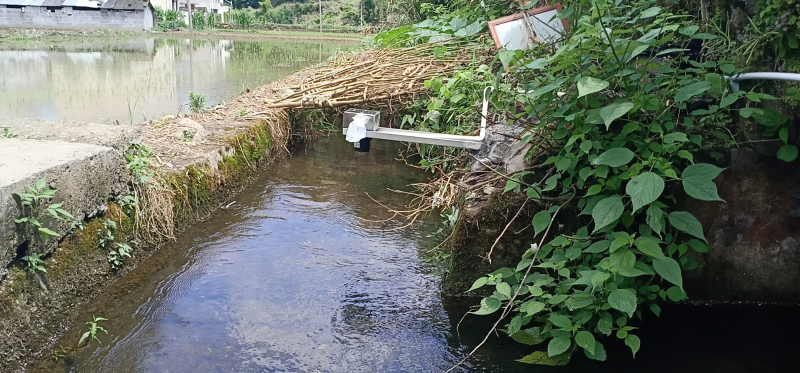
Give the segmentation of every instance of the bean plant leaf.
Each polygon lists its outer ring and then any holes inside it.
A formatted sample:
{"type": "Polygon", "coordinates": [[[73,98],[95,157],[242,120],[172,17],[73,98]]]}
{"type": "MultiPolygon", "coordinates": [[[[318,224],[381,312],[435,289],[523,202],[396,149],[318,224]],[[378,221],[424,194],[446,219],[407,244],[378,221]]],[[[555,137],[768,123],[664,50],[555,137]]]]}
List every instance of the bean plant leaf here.
{"type": "Polygon", "coordinates": [[[634,105],[632,102],[619,102],[611,104],[600,109],[599,114],[603,121],[606,126],[606,129],[609,129],[611,123],[615,120],[621,117],[633,109],[634,105]]]}
{"type": "Polygon", "coordinates": [[[661,12],[661,8],[659,7],[651,7],[647,9],[646,9],[639,14],[639,19],[644,19],[653,17],[657,15],[661,12]]]}
{"type": "Polygon", "coordinates": [[[630,334],[629,333],[625,339],[625,344],[630,347],[634,358],[635,358],[636,353],[639,351],[641,343],[639,337],[635,335],[630,334]]]}
{"type": "Polygon", "coordinates": [[[670,213],[668,218],[671,225],[677,229],[707,242],[707,241],[704,235],[701,223],[691,213],[683,211],[676,211],[671,213],[670,213]]]}
{"type": "Polygon", "coordinates": [[[550,223],[551,219],[551,214],[548,210],[544,210],[537,213],[534,217],[532,223],[535,232],[535,236],[544,231],[550,223]]]}
{"type": "Polygon", "coordinates": [[[501,282],[496,285],[496,291],[507,298],[511,298],[511,289],[509,284],[505,282],[501,282]]]}
{"type": "Polygon", "coordinates": [[[527,316],[531,316],[536,314],[536,313],[540,312],[545,308],[545,304],[541,302],[535,300],[531,300],[526,302],[520,307],[520,311],[525,313],[527,316]]]}
{"type": "Polygon", "coordinates": [[[607,165],[611,167],[619,167],[628,164],[634,157],[634,153],[630,150],[626,148],[612,148],[607,150],[594,159],[593,164],[598,165],[607,165]]]}
{"type": "Polygon", "coordinates": [[[626,192],[631,198],[633,205],[633,211],[637,211],[642,207],[647,205],[658,199],[663,192],[665,184],[663,178],[652,172],[644,172],[629,181],[626,188],[626,192]]]}
{"type": "Polygon", "coordinates": [[[594,208],[592,212],[592,216],[595,223],[595,227],[593,233],[605,227],[610,225],[618,220],[624,211],[624,205],[620,196],[611,196],[599,201],[594,208]]]}
{"type": "Polygon", "coordinates": [[[577,82],[577,86],[579,94],[579,98],[602,90],[609,86],[609,82],[604,80],[590,77],[583,77],[577,82]]]}
{"type": "Polygon", "coordinates": [[[682,173],[681,177],[685,192],[690,196],[697,199],[705,201],[724,201],[718,196],[717,188],[713,181],[724,169],[710,164],[702,163],[687,166],[682,173]]]}
{"type": "Polygon", "coordinates": [[[637,307],[637,301],[636,296],[631,290],[625,289],[618,289],[613,291],[612,291],[608,298],[608,301],[612,308],[613,308],[628,314],[631,318],[637,307]]]}
{"type": "Polygon", "coordinates": [[[594,335],[590,332],[586,331],[581,331],[576,334],[575,339],[576,344],[585,349],[589,353],[593,355],[596,353],[596,348],[594,335]]]}
{"type": "Polygon", "coordinates": [[[706,81],[700,81],[688,85],[679,89],[676,94],[675,98],[677,102],[681,102],[686,101],[708,90],[712,87],[711,83],[706,81]]]}
{"type": "Polygon", "coordinates": [[[681,271],[680,265],[673,259],[669,257],[665,257],[661,258],[653,259],[653,266],[655,271],[663,278],[673,284],[678,286],[682,288],[683,286],[681,271]]]}
{"type": "Polygon", "coordinates": [[[477,315],[487,315],[493,313],[498,310],[501,306],[501,300],[497,298],[493,297],[486,297],[481,300],[481,304],[479,309],[473,313],[477,315]]]}
{"type": "Polygon", "coordinates": [[[565,352],[570,348],[571,344],[571,337],[560,337],[558,338],[554,338],[549,342],[548,347],[548,356],[552,357],[561,354],[565,352]]]}

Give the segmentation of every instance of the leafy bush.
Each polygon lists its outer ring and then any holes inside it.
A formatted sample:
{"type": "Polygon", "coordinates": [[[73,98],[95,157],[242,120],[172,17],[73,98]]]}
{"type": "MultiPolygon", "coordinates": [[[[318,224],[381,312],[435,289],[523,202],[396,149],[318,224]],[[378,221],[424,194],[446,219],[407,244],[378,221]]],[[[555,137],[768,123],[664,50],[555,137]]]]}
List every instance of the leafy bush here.
{"type": "Polygon", "coordinates": [[[157,26],[166,29],[176,29],[188,27],[185,23],[183,13],[179,11],[173,10],[164,10],[159,7],[154,7],[155,11],[157,23],[157,26]]]}
{"type": "MultiPolygon", "coordinates": [[[[735,118],[760,128],[765,137],[778,137],[778,158],[788,162],[797,159],[798,148],[789,142],[786,121],[777,111],[758,108],[760,102],[776,98],[757,91],[732,91],[724,77],[741,71],[726,61],[694,60],[687,56],[689,40],[714,40],[720,36],[701,32],[686,14],[672,13],[652,0],[639,0],[611,5],[595,3],[578,16],[571,7],[559,12],[559,18],[574,17],[570,36],[558,44],[527,51],[499,51],[499,67],[475,67],[469,80],[463,70],[453,78],[428,82],[434,93],[426,107],[416,104],[404,122],[413,120],[440,132],[454,131],[459,122],[448,118],[469,114],[479,97],[477,87],[490,82],[497,88],[492,102],[512,121],[532,123],[521,142],[530,142],[540,133],[556,142],[547,159],[536,170],[517,173],[506,184],[505,193],[524,193],[539,210],[531,222],[538,242],[532,242],[516,267],[503,268],[476,280],[470,291],[488,287],[492,294],[482,299],[475,315],[498,315],[498,322],[515,341],[530,345],[548,344],[520,361],[551,364],[568,361],[573,353],[581,351],[590,359],[605,360],[604,339],[614,336],[630,348],[635,357],[641,344],[630,319],[660,314],[659,301],[684,301],[683,271],[698,267],[694,256],[710,250],[700,221],[676,202],[681,194],[700,201],[721,201],[714,180],[724,169],[697,160],[699,153],[722,156],[714,150],[737,142],[726,130],[735,118]],[[459,110],[431,121],[430,113],[443,107],[459,110]]],[[[474,20],[458,13],[449,18],[440,15],[427,22],[381,34],[375,40],[382,45],[409,44],[435,40],[452,31],[474,20]]]]}

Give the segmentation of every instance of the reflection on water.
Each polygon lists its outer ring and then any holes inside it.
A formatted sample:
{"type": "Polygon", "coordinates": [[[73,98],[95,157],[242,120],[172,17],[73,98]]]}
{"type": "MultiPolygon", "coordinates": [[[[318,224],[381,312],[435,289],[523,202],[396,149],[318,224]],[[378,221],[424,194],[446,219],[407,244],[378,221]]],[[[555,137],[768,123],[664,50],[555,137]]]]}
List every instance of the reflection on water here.
{"type": "Polygon", "coordinates": [[[205,94],[207,105],[215,105],[248,88],[253,88],[284,77],[301,68],[325,60],[337,50],[354,48],[352,44],[293,42],[266,42],[186,39],[139,38],[100,44],[81,43],[64,45],[52,50],[0,50],[0,117],[20,117],[53,120],[74,120],[110,123],[118,120],[122,123],[140,122],[187,109],[189,91],[205,94]]]}
{"type": "MultiPolygon", "coordinates": [[[[31,372],[438,372],[446,370],[478,344],[494,320],[489,317],[463,316],[474,301],[440,297],[437,277],[430,275],[422,263],[423,251],[437,242],[429,235],[439,224],[434,217],[412,230],[376,231],[362,219],[379,220],[389,216],[368,197],[398,206],[404,197],[386,190],[402,188],[425,177],[393,159],[397,150],[388,142],[374,142],[371,153],[356,153],[341,137],[317,143],[289,159],[270,166],[267,173],[237,197],[236,203],[180,236],[95,299],[82,313],[60,344],[73,346],[93,315],[111,319],[103,324],[110,334],[100,336],[103,345],[93,343],[64,359],[41,361],[31,372]]],[[[796,370],[795,353],[800,347],[799,339],[789,337],[800,334],[796,308],[665,306],[661,319],[645,313],[646,326],[634,331],[642,339],[642,349],[633,361],[628,348],[614,337],[602,338],[610,360],[604,363],[587,360],[579,351],[567,367],[533,367],[513,361],[536,349],[511,342],[509,338],[493,337],[457,372],[526,372],[549,373],[618,372],[779,372],[796,370]]]]}

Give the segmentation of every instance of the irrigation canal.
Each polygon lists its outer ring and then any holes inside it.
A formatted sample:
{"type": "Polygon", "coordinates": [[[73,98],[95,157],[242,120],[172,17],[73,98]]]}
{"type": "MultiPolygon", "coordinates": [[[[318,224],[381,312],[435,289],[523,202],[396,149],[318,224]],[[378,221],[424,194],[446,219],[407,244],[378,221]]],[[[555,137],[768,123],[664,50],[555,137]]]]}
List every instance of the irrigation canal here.
{"type": "MultiPolygon", "coordinates": [[[[374,142],[372,152],[358,155],[338,136],[296,150],[294,156],[274,164],[227,207],[178,237],[86,305],[59,344],[74,347],[91,316],[104,316],[108,335],[55,361],[48,356],[29,368],[34,372],[435,372],[448,369],[480,341],[493,319],[464,315],[475,300],[442,296],[436,267],[427,262],[428,252],[441,238],[436,235],[442,219],[434,215],[409,230],[380,230],[372,221],[389,217],[371,198],[399,207],[406,197],[389,191],[423,180],[425,175],[394,160],[399,149],[394,143],[374,142]]],[[[0,116],[111,122],[138,121],[176,112],[187,102],[189,89],[206,95],[212,104],[244,89],[277,79],[340,48],[328,44],[243,42],[155,39],[135,39],[111,43],[109,48],[93,44],[52,50],[0,50],[0,116]]],[[[610,360],[605,363],[592,362],[577,353],[568,367],[531,367],[514,361],[533,349],[495,336],[457,371],[466,372],[701,372],[771,372],[795,370],[800,328],[793,308],[747,307],[666,306],[660,319],[649,314],[640,335],[643,347],[634,361],[621,341],[603,340],[610,360]]]]}

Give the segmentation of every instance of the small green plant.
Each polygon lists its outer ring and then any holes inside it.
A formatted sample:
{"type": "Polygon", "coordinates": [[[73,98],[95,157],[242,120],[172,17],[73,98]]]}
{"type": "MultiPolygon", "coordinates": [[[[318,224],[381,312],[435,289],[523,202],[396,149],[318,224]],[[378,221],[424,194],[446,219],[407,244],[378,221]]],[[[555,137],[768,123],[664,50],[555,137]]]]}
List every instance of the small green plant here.
{"type": "Polygon", "coordinates": [[[88,329],[80,338],[78,343],[78,347],[84,346],[93,340],[97,340],[100,345],[101,341],[97,338],[97,332],[101,331],[108,335],[108,332],[103,328],[97,324],[102,321],[107,321],[108,319],[93,316],[93,320],[85,323],[88,327],[88,329]]]}
{"type": "Polygon", "coordinates": [[[105,220],[103,224],[103,228],[97,230],[97,234],[99,242],[100,248],[107,248],[113,242],[115,238],[112,231],[116,230],[117,226],[116,222],[112,220],[105,220]]]}
{"type": "Polygon", "coordinates": [[[120,199],[120,205],[123,211],[126,215],[130,217],[134,217],[137,203],[135,196],[131,195],[126,195],[120,199]]]}
{"type": "Polygon", "coordinates": [[[15,138],[18,136],[12,133],[11,133],[9,128],[1,127],[0,128],[2,128],[2,132],[0,132],[0,138],[15,138]]]}
{"type": "Polygon", "coordinates": [[[29,273],[34,274],[37,272],[41,272],[46,273],[47,271],[44,265],[44,261],[40,258],[44,255],[40,254],[31,254],[22,258],[22,260],[26,263],[25,268],[29,273]]]}
{"type": "Polygon", "coordinates": [[[194,135],[192,132],[185,130],[183,132],[182,142],[188,142],[192,140],[194,135]]]}
{"type": "Polygon", "coordinates": [[[112,269],[117,270],[124,264],[125,258],[131,257],[130,253],[133,249],[129,245],[122,243],[116,243],[117,250],[111,250],[108,255],[108,261],[111,265],[112,269]]]}
{"type": "Polygon", "coordinates": [[[52,356],[53,360],[57,362],[60,358],[62,358],[66,357],[70,350],[73,350],[70,348],[64,347],[63,345],[59,345],[59,349],[55,351],[54,351],[52,356]]]}
{"type": "Polygon", "coordinates": [[[27,236],[32,227],[41,236],[42,240],[46,242],[51,236],[59,237],[60,235],[44,225],[41,221],[43,216],[49,216],[57,220],[63,220],[64,217],[75,219],[70,213],[62,209],[63,203],[50,204],[46,202],[55,196],[57,189],[46,189],[46,181],[43,177],[33,185],[26,186],[27,193],[14,193],[13,197],[19,206],[21,213],[21,217],[13,221],[21,228],[24,236],[27,236]]]}
{"type": "Polygon", "coordinates": [[[154,176],[149,170],[149,159],[153,154],[148,148],[137,141],[130,141],[130,146],[125,155],[127,166],[135,176],[134,184],[149,182],[148,181],[154,176]]]}
{"type": "Polygon", "coordinates": [[[249,114],[248,113],[248,112],[244,110],[240,109],[237,112],[237,117],[243,117],[249,114]]]}
{"type": "Polygon", "coordinates": [[[197,93],[190,91],[189,94],[189,105],[190,109],[194,112],[198,112],[202,110],[205,106],[206,98],[203,94],[197,93]]]}

